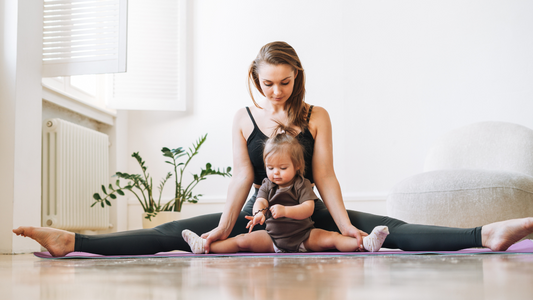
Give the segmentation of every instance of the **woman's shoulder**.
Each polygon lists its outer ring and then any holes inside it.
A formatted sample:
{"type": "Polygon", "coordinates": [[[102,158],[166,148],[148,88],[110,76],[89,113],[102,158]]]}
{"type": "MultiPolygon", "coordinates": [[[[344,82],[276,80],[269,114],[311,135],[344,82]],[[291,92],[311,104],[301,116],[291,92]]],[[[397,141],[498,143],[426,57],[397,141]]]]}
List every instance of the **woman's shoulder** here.
{"type": "Polygon", "coordinates": [[[235,133],[239,132],[246,141],[252,133],[255,127],[255,120],[254,116],[253,107],[243,107],[238,109],[234,116],[233,123],[235,133]]]}
{"type": "Polygon", "coordinates": [[[311,105],[312,107],[311,116],[311,120],[314,118],[322,118],[327,117],[329,120],[329,114],[327,110],[321,106],[311,105]]]}
{"type": "Polygon", "coordinates": [[[239,118],[239,119],[243,117],[244,116],[248,115],[248,107],[242,107],[238,109],[234,115],[234,118],[239,118]]]}
{"type": "Polygon", "coordinates": [[[247,107],[243,107],[239,109],[238,109],[234,115],[233,121],[235,126],[236,125],[239,128],[248,127],[249,123],[251,123],[250,120],[249,111],[248,113],[247,107]]]}
{"type": "Polygon", "coordinates": [[[311,113],[311,115],[309,121],[309,129],[314,138],[316,139],[317,133],[319,128],[329,128],[331,125],[331,121],[329,115],[329,114],[325,108],[318,106],[313,106],[311,113]]]}
{"type": "Polygon", "coordinates": [[[254,119],[260,115],[260,109],[254,106],[245,106],[247,107],[242,107],[237,110],[234,116],[235,121],[236,120],[244,120],[249,121],[250,119],[254,119]]]}

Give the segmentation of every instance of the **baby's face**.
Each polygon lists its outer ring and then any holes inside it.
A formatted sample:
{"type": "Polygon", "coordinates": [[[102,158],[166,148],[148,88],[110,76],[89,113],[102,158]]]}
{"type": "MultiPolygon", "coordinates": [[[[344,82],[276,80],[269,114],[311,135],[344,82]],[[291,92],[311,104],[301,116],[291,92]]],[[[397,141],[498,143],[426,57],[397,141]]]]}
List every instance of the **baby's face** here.
{"type": "Polygon", "coordinates": [[[297,170],[288,155],[283,155],[271,154],[266,158],[265,163],[266,170],[269,180],[281,187],[289,186],[292,182],[296,174],[297,170]]]}

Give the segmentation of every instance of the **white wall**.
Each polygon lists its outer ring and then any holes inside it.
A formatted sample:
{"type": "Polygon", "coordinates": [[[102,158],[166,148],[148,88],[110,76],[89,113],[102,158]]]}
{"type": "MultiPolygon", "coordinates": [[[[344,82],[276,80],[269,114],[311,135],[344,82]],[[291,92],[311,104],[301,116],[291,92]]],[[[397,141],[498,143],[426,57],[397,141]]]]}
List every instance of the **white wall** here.
{"type": "Polygon", "coordinates": [[[0,165],[2,169],[0,173],[0,189],[2,193],[0,200],[0,253],[16,253],[40,250],[39,245],[29,239],[14,236],[10,229],[23,225],[40,226],[41,202],[40,194],[41,174],[41,89],[40,85],[42,29],[42,5],[33,5],[37,3],[26,1],[18,1],[0,0],[0,165]]]}
{"type": "Polygon", "coordinates": [[[453,129],[470,123],[489,120],[514,122],[533,128],[533,119],[530,115],[533,110],[533,55],[533,37],[531,33],[533,26],[533,2],[526,1],[389,1],[387,6],[372,2],[347,2],[344,11],[345,28],[342,49],[344,81],[344,104],[340,104],[346,121],[347,133],[346,160],[351,153],[355,159],[346,166],[345,172],[354,171],[352,176],[344,176],[343,186],[351,185],[349,192],[389,190],[399,180],[421,171],[425,155],[436,138],[453,129]]]}
{"type": "MultiPolygon", "coordinates": [[[[385,214],[384,200],[388,191],[400,180],[422,171],[425,154],[435,139],[452,129],[478,121],[492,120],[513,122],[533,128],[533,54],[533,1],[285,1],[205,1],[192,1],[192,42],[191,110],[185,113],[129,111],[128,155],[139,150],[157,181],[169,170],[160,153],[161,147],[187,146],[201,134],[210,133],[196,163],[209,161],[216,166],[231,165],[231,119],[238,108],[252,104],[246,91],[247,68],[263,44],[282,39],[295,47],[307,72],[307,102],[325,107],[331,114],[334,132],[335,166],[348,207],[385,214]]],[[[224,201],[228,179],[210,178],[196,189],[204,195],[204,203],[224,201]]],[[[138,172],[134,160],[129,158],[129,172],[138,172]]],[[[173,192],[168,188],[166,195],[171,198],[173,192]]],[[[191,166],[191,171],[196,171],[197,165],[191,166]]]]}

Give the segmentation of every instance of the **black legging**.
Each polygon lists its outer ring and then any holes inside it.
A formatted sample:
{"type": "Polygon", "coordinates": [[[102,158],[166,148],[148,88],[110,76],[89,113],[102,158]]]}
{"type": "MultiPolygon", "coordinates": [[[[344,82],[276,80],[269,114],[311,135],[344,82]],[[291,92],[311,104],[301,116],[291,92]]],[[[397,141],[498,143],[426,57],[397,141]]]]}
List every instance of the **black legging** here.
{"type": "MultiPolygon", "coordinates": [[[[188,245],[183,239],[181,233],[183,229],[188,229],[200,235],[211,230],[217,226],[222,213],[215,213],[167,223],[151,229],[134,230],[100,235],[88,235],[76,234],[75,241],[75,251],[79,251],[107,255],[131,255],[150,254],[175,250],[191,251],[188,245]]],[[[481,227],[466,229],[412,224],[408,224],[397,219],[360,212],[347,210],[352,224],[356,227],[368,233],[375,227],[381,225],[387,225],[390,233],[383,244],[384,248],[399,249],[410,251],[452,251],[472,247],[481,247],[481,227]]],[[[315,223],[315,227],[330,231],[340,232],[327,208],[321,200],[316,200],[314,212],[312,218],[315,223]]],[[[247,232],[246,226],[248,222],[245,215],[252,215],[252,210],[255,199],[255,194],[246,204],[241,212],[231,233],[230,237],[247,232]]],[[[264,229],[264,225],[254,227],[254,231],[264,229]]]]}

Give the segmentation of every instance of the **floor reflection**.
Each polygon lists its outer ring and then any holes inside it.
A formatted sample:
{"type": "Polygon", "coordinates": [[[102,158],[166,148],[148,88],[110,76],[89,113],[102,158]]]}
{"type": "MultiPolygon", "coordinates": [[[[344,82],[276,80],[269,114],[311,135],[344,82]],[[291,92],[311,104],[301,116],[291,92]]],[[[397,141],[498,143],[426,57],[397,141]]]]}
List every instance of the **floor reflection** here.
{"type": "Polygon", "coordinates": [[[533,255],[518,255],[514,256],[491,256],[483,259],[483,267],[484,287],[486,299],[533,299],[533,255]]]}
{"type": "Polygon", "coordinates": [[[0,256],[0,288],[3,299],[202,299],[304,299],[308,300],[323,299],[447,299],[531,299],[533,292],[533,255],[492,255],[446,256],[428,255],[418,256],[300,257],[153,258],[149,259],[77,260],[42,260],[29,255],[0,256]]]}
{"type": "Polygon", "coordinates": [[[350,289],[364,284],[364,269],[365,259],[357,258],[348,260],[336,258],[257,258],[237,266],[232,263],[222,264],[215,262],[208,262],[205,267],[215,273],[218,279],[221,292],[227,299],[271,299],[275,300],[282,299],[306,299],[310,300],[321,299],[348,299],[350,289]]]}

